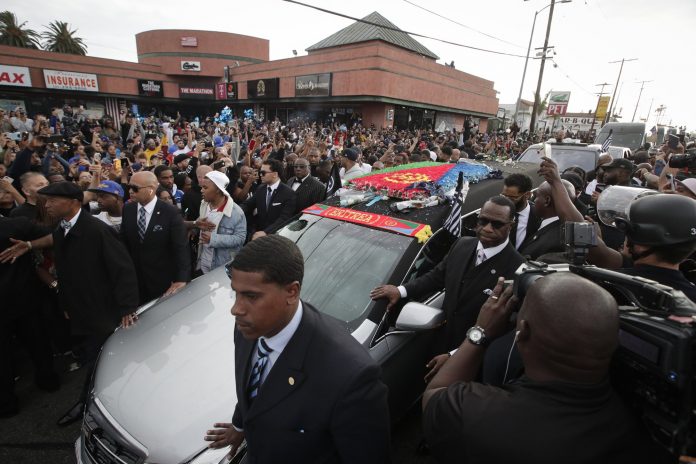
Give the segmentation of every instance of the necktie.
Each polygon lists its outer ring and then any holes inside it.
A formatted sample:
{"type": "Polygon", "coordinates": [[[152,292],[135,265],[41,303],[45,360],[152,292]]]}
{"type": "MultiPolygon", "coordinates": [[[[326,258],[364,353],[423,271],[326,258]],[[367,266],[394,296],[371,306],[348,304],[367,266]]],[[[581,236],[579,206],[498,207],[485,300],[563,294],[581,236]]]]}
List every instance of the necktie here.
{"type": "Polygon", "coordinates": [[[72,226],[71,222],[64,219],[63,218],[60,222],[60,226],[65,230],[68,231],[72,226]]]}
{"type": "Polygon", "coordinates": [[[511,226],[509,238],[512,243],[517,246],[521,244],[517,242],[517,233],[519,221],[519,213],[514,213],[514,222],[511,226]]]}
{"type": "Polygon", "coordinates": [[[262,383],[263,376],[268,360],[268,356],[273,350],[268,346],[263,338],[260,338],[257,347],[257,354],[258,358],[254,365],[250,376],[248,388],[248,396],[250,401],[254,400],[258,394],[258,391],[262,383]]]}
{"type": "Polygon", "coordinates": [[[270,204],[273,191],[274,190],[270,187],[267,188],[266,208],[268,210],[270,204]]]}
{"type": "Polygon", "coordinates": [[[476,264],[477,266],[481,264],[486,260],[486,256],[484,251],[485,250],[481,249],[477,251],[477,260],[476,264]]]}
{"type": "Polygon", "coordinates": [[[138,227],[138,233],[141,243],[144,239],[144,238],[146,230],[146,212],[145,208],[141,206],[139,210],[139,215],[137,223],[138,227]]]}

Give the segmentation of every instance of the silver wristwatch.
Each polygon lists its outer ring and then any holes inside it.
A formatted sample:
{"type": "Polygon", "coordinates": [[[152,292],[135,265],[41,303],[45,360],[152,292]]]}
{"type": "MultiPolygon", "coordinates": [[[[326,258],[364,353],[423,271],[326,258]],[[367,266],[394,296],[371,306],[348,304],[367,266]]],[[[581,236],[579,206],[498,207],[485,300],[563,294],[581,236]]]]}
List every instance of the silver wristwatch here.
{"type": "Polygon", "coordinates": [[[486,346],[489,340],[486,336],[484,329],[479,326],[473,326],[466,332],[466,337],[471,343],[475,345],[486,346]]]}

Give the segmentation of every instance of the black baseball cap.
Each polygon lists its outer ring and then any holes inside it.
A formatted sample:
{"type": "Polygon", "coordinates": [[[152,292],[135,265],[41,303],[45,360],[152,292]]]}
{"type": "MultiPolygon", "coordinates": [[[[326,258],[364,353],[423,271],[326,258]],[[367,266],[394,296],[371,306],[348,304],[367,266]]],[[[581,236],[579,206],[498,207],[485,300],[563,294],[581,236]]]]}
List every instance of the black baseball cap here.
{"type": "Polygon", "coordinates": [[[608,169],[617,168],[627,170],[633,172],[636,166],[629,160],[624,158],[615,159],[609,164],[601,166],[604,170],[608,169]]]}

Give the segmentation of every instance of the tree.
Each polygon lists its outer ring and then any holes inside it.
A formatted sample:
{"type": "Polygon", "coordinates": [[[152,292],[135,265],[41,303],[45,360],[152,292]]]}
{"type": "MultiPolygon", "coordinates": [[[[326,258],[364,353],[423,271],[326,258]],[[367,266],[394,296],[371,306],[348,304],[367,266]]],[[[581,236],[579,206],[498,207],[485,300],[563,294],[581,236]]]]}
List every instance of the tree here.
{"type": "Polygon", "coordinates": [[[70,30],[68,23],[61,21],[53,21],[47,27],[48,30],[42,33],[44,41],[43,46],[46,51],[86,56],[87,48],[82,39],[74,35],[78,30],[70,30]]]}
{"type": "Polygon", "coordinates": [[[548,105],[548,99],[550,94],[550,90],[544,98],[540,103],[537,109],[537,116],[539,116],[545,112],[548,105]]]}
{"type": "Polygon", "coordinates": [[[14,13],[8,11],[0,12],[0,44],[25,48],[38,49],[40,45],[39,41],[40,37],[38,33],[31,29],[25,28],[26,22],[20,23],[14,13]]]}

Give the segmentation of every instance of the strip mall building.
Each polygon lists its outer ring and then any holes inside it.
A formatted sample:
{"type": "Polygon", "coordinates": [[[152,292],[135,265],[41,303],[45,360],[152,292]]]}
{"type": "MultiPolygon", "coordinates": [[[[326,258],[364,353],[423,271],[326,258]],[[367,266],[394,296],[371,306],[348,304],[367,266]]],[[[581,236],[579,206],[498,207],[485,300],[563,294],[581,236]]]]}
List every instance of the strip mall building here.
{"type": "Polygon", "coordinates": [[[209,115],[227,105],[239,114],[246,109],[253,109],[257,115],[267,118],[279,117],[283,122],[298,117],[344,122],[361,119],[363,124],[381,127],[461,128],[465,117],[470,116],[485,130],[488,118],[495,118],[498,104],[493,82],[437,63],[438,57],[406,33],[377,26],[397,27],[377,13],[371,13],[361,22],[356,22],[308,48],[307,55],[269,61],[269,40],[224,32],[185,30],[155,30],[139,33],[136,37],[138,63],[85,56],[77,56],[0,45],[0,106],[9,109],[21,105],[31,114],[48,113],[55,107],[83,105],[87,113],[96,117],[106,114],[116,117],[121,109],[136,110],[141,116],[157,111],[172,115],[178,110],[187,115],[209,115]]]}

